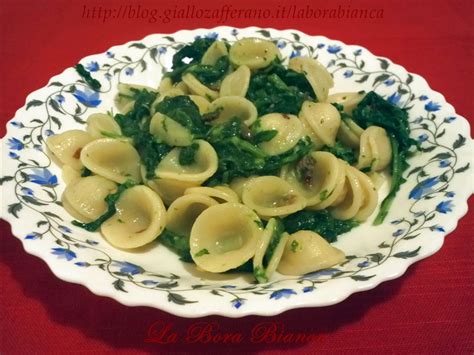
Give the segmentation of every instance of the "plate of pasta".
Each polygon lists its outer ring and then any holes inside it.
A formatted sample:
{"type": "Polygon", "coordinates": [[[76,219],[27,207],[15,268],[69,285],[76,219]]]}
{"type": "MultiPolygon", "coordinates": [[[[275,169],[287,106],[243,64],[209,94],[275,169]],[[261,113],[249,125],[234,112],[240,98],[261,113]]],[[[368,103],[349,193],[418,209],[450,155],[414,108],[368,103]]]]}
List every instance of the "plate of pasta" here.
{"type": "Polygon", "coordinates": [[[444,237],[467,211],[467,200],[472,192],[472,142],[467,121],[421,78],[387,59],[373,55],[367,49],[319,36],[310,36],[295,30],[220,27],[212,29],[183,30],[171,35],[151,35],[82,59],[77,65],[52,78],[47,86],[29,95],[25,104],[8,123],[7,135],[2,139],[2,218],[11,223],[13,234],[22,241],[26,251],[43,259],[58,278],[86,286],[96,294],[111,297],[124,304],[154,307],[184,317],[274,315],[293,308],[325,306],[338,303],[353,293],[373,288],[382,282],[401,276],[409,265],[440,250],[444,237]]]}

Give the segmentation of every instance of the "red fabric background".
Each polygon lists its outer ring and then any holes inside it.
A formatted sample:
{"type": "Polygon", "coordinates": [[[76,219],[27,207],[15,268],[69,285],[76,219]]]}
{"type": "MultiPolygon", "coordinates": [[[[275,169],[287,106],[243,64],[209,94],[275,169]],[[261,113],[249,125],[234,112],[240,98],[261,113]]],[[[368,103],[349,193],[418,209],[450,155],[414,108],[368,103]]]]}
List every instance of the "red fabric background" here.
{"type": "MultiPolygon", "coordinates": [[[[435,255],[411,267],[402,278],[382,284],[374,290],[354,295],[340,304],[326,308],[293,310],[271,319],[252,317],[234,320],[210,316],[202,320],[216,323],[221,332],[241,332],[244,338],[238,345],[186,344],[183,333],[197,320],[181,319],[151,308],[128,308],[111,299],[95,296],[84,287],[67,283],[55,278],[43,261],[25,253],[19,240],[12,237],[8,223],[0,221],[0,277],[1,283],[0,354],[87,352],[92,353],[144,353],[201,351],[278,353],[286,350],[296,353],[336,353],[353,352],[382,353],[470,353],[474,352],[473,333],[473,202],[471,198],[469,215],[462,219],[457,229],[447,237],[442,250],[435,255]],[[288,332],[318,335],[315,339],[295,344],[253,344],[248,337],[251,328],[263,321],[279,321],[288,332]],[[148,344],[144,342],[148,327],[159,320],[172,322],[180,337],[175,345],[148,344]]],[[[469,118],[474,109],[472,95],[473,71],[473,1],[424,1],[342,1],[331,6],[378,7],[384,9],[384,19],[374,20],[236,19],[226,24],[238,27],[252,26],[299,29],[310,34],[320,34],[352,44],[361,44],[376,54],[388,57],[408,70],[426,78],[433,89],[443,93],[459,114],[469,118]]],[[[73,65],[82,57],[107,50],[110,46],[141,38],[150,33],[170,33],[183,28],[214,27],[217,21],[208,19],[174,20],[169,23],[150,23],[145,20],[110,20],[106,22],[81,18],[83,5],[111,6],[111,1],[33,1],[3,0],[0,5],[1,40],[0,73],[0,134],[5,135],[5,124],[24,103],[27,94],[45,85],[50,77],[73,65]]],[[[260,2],[227,2],[235,7],[275,7],[276,3],[260,2]]],[[[142,1],[140,5],[158,9],[173,8],[174,3],[142,1]]],[[[328,1],[318,0],[306,3],[294,1],[290,4],[310,5],[314,8],[330,6],[328,1]]],[[[130,0],[115,3],[124,5],[139,4],[130,0]]],[[[219,7],[211,2],[207,7],[219,7]]]]}

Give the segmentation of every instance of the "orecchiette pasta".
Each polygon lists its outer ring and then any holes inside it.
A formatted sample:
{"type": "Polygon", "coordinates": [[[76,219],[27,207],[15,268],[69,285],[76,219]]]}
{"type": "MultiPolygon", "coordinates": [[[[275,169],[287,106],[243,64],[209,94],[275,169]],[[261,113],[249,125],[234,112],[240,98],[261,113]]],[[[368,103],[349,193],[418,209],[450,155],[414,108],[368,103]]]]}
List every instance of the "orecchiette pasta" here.
{"type": "Polygon", "coordinates": [[[205,65],[215,65],[218,60],[222,57],[228,55],[228,51],[225,42],[219,41],[215,41],[207,50],[204,54],[201,60],[201,63],[205,65]]]}
{"type": "Polygon", "coordinates": [[[273,42],[256,38],[245,38],[234,43],[231,47],[229,53],[229,58],[232,64],[239,66],[245,65],[252,70],[267,67],[275,58],[279,57],[279,50],[273,42]]]}
{"type": "Polygon", "coordinates": [[[195,156],[195,160],[193,164],[182,166],[179,161],[180,148],[175,148],[169,153],[165,157],[158,165],[155,171],[155,175],[160,179],[169,179],[192,183],[196,186],[201,184],[210,177],[217,171],[218,160],[217,155],[213,147],[207,142],[203,140],[197,140],[196,142],[199,146],[195,156]]]}
{"type": "Polygon", "coordinates": [[[210,197],[220,202],[239,202],[239,198],[235,192],[230,188],[226,186],[218,186],[210,187],[201,186],[197,187],[193,187],[187,188],[184,192],[185,195],[190,194],[197,194],[210,197]]]}
{"type": "Polygon", "coordinates": [[[89,116],[87,120],[86,131],[95,139],[113,136],[117,137],[122,135],[120,127],[114,119],[110,116],[106,114],[97,113],[89,116]]]}
{"type": "Polygon", "coordinates": [[[139,185],[130,188],[124,191],[115,205],[116,207],[116,213],[101,225],[101,231],[105,238],[113,245],[119,248],[127,249],[136,248],[147,244],[154,240],[164,230],[166,223],[166,210],[159,196],[148,187],[143,185],[139,185]]]}
{"type": "Polygon", "coordinates": [[[379,171],[384,169],[391,163],[392,151],[391,144],[385,129],[375,126],[370,126],[361,134],[360,141],[359,157],[357,167],[359,169],[368,168],[372,171],[379,171]]]}
{"type": "Polygon", "coordinates": [[[263,116],[259,118],[260,122],[260,131],[271,130],[277,130],[277,135],[270,140],[259,144],[259,147],[266,153],[270,155],[276,155],[281,154],[293,148],[304,135],[304,128],[300,120],[297,116],[285,114],[272,113],[263,116]]]}
{"type": "Polygon", "coordinates": [[[56,159],[62,164],[68,165],[77,170],[82,169],[83,165],[80,159],[81,152],[84,147],[94,139],[86,131],[76,130],[70,130],[63,133],[49,137],[46,142],[48,148],[56,159]]]}
{"type": "Polygon", "coordinates": [[[220,91],[220,97],[229,96],[238,96],[245,97],[249,86],[251,74],[250,68],[245,65],[240,65],[234,72],[230,74],[225,77],[221,84],[220,91]]]}
{"type": "Polygon", "coordinates": [[[212,206],[203,211],[196,220],[191,230],[190,243],[191,256],[197,265],[204,270],[212,272],[223,272],[238,267],[253,257],[255,253],[258,240],[261,238],[262,231],[258,217],[251,209],[244,205],[236,203],[226,203],[212,206]]]}
{"type": "Polygon", "coordinates": [[[198,216],[206,209],[214,205],[218,205],[218,202],[210,197],[200,194],[192,193],[190,194],[186,194],[174,200],[168,208],[167,213],[167,222],[166,229],[183,236],[189,236],[193,225],[198,216]]]}
{"type": "Polygon", "coordinates": [[[183,126],[171,118],[158,112],[153,115],[153,116],[150,122],[150,133],[160,140],[169,145],[176,146],[187,146],[192,144],[193,137],[189,129],[183,126]]]}
{"type": "Polygon", "coordinates": [[[257,281],[262,282],[267,282],[276,270],[285,249],[289,234],[284,231],[281,236],[275,235],[277,231],[277,220],[272,217],[267,224],[257,245],[256,251],[253,260],[253,266],[254,272],[257,276],[257,281]],[[266,266],[264,266],[264,258],[269,248],[273,238],[279,238],[280,238],[273,250],[271,257],[266,266]],[[260,273],[264,269],[264,274],[260,273]],[[262,277],[262,281],[258,279],[262,277]]]}
{"type": "Polygon", "coordinates": [[[67,186],[62,197],[63,201],[75,211],[77,216],[81,216],[80,220],[85,221],[91,221],[96,219],[106,212],[107,208],[107,204],[104,200],[107,196],[115,190],[117,186],[114,182],[100,176],[87,176],[79,179],[67,186]]]}
{"type": "Polygon", "coordinates": [[[69,165],[63,165],[62,170],[62,178],[64,182],[68,185],[76,181],[81,177],[81,172],[73,168],[69,165]]]}
{"type": "Polygon", "coordinates": [[[218,113],[217,117],[211,121],[211,124],[215,125],[224,123],[231,119],[236,118],[240,119],[245,125],[249,126],[254,123],[257,118],[257,110],[251,101],[239,96],[226,96],[215,100],[212,102],[209,108],[209,112],[217,111],[218,113]]]}
{"type": "Polygon", "coordinates": [[[340,250],[332,246],[318,234],[311,231],[302,230],[290,235],[286,244],[286,246],[278,268],[279,272],[286,275],[301,275],[310,272],[331,267],[344,261],[345,257],[344,253],[340,250]]]}
{"type": "Polygon", "coordinates": [[[205,113],[209,112],[210,104],[210,102],[205,98],[201,96],[195,95],[189,95],[189,98],[195,103],[198,108],[201,115],[205,114],[205,113]]]}
{"type": "Polygon", "coordinates": [[[134,147],[129,143],[121,140],[109,138],[104,138],[93,141],[85,146],[80,153],[80,158],[85,167],[96,174],[107,178],[118,183],[123,183],[128,180],[132,180],[136,182],[141,182],[140,165],[140,158],[134,147]]]}
{"type": "Polygon", "coordinates": [[[303,209],[306,205],[305,198],[294,188],[287,181],[275,176],[261,176],[253,179],[251,183],[243,187],[242,198],[243,203],[253,209],[262,218],[266,219],[277,216],[285,216],[303,209]]]}
{"type": "Polygon", "coordinates": [[[305,101],[299,114],[300,119],[305,121],[311,129],[313,134],[318,138],[317,144],[324,144],[332,147],[335,143],[336,137],[340,124],[341,120],[339,112],[333,105],[326,103],[316,103],[308,101],[305,101]]]}
{"type": "Polygon", "coordinates": [[[327,99],[329,90],[334,86],[334,82],[332,76],[322,64],[315,59],[308,57],[297,56],[289,60],[289,68],[297,72],[304,74],[313,89],[317,99],[320,102],[325,102],[327,99]]]}
{"type": "Polygon", "coordinates": [[[209,100],[210,101],[217,99],[219,95],[219,93],[207,87],[200,82],[193,74],[189,73],[183,75],[182,79],[183,81],[187,86],[192,94],[202,96],[209,100]]]}
{"type": "Polygon", "coordinates": [[[365,92],[345,92],[329,95],[325,101],[332,104],[333,103],[337,104],[342,105],[345,113],[352,115],[352,112],[362,100],[365,96],[365,92]]]}
{"type": "Polygon", "coordinates": [[[360,141],[360,137],[364,130],[360,127],[351,119],[345,118],[341,122],[337,135],[337,139],[343,144],[349,147],[354,149],[359,148],[360,141]]]}

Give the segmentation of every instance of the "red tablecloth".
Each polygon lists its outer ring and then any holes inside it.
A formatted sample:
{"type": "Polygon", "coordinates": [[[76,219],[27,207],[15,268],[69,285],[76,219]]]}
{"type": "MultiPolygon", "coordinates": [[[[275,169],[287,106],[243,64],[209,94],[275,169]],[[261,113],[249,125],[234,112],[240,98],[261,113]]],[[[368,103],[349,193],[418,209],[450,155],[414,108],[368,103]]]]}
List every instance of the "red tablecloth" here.
{"type": "MultiPolygon", "coordinates": [[[[291,351],[297,353],[339,352],[400,353],[470,353],[474,352],[473,305],[473,199],[470,214],[462,219],[457,229],[446,238],[445,244],[439,253],[411,267],[402,278],[382,284],[374,290],[354,295],[340,304],[326,308],[293,310],[271,319],[252,317],[235,320],[209,316],[203,320],[221,328],[214,333],[240,332],[243,338],[239,344],[186,344],[184,337],[186,330],[197,321],[182,319],[151,308],[122,306],[113,300],[96,296],[81,286],[67,283],[55,278],[43,261],[24,252],[20,242],[11,235],[9,225],[2,220],[0,246],[1,314],[0,353],[107,353],[184,352],[191,351],[248,352],[252,351],[271,352],[291,351]],[[251,329],[264,321],[279,322],[285,333],[302,333],[315,336],[302,342],[258,344],[252,343],[249,336],[251,329]],[[177,344],[162,344],[144,343],[148,328],[157,321],[169,322],[178,335],[177,344]]],[[[239,27],[252,26],[299,29],[310,34],[320,34],[352,44],[361,44],[376,54],[388,57],[408,70],[426,78],[433,89],[443,93],[459,114],[469,118],[473,111],[473,15],[472,1],[347,1],[333,3],[317,0],[305,3],[292,1],[285,4],[315,9],[334,8],[383,10],[383,18],[373,19],[321,18],[316,20],[286,18],[248,19],[242,18],[230,20],[224,24],[239,27]]],[[[73,65],[83,56],[104,51],[110,46],[141,38],[150,33],[170,33],[183,28],[213,27],[219,23],[214,19],[171,19],[169,23],[162,20],[139,19],[101,20],[83,17],[84,11],[96,7],[110,8],[114,3],[110,1],[43,1],[3,0],[0,5],[1,15],[0,134],[5,134],[4,125],[24,103],[27,94],[45,85],[50,77],[73,65]]],[[[234,8],[249,8],[276,9],[284,3],[261,1],[234,2],[225,0],[218,4],[195,2],[196,8],[220,8],[226,4],[234,8]]],[[[185,6],[184,2],[121,2],[115,5],[139,5],[143,8],[173,11],[185,6]]]]}

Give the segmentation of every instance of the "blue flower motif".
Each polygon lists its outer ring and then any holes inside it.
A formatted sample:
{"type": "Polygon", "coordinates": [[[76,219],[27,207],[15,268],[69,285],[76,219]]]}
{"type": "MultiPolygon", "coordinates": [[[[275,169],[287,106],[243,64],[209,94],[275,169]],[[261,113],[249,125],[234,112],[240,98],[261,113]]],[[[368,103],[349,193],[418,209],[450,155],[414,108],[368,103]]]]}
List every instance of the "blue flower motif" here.
{"type": "Polygon", "coordinates": [[[339,52],[340,50],[341,52],[342,47],[341,47],[337,45],[330,45],[327,47],[327,51],[332,54],[335,54],[339,52]]]}
{"type": "Polygon", "coordinates": [[[9,138],[8,140],[8,144],[10,148],[10,149],[19,151],[23,149],[24,148],[24,144],[19,140],[16,138],[9,138]]]}
{"type": "Polygon", "coordinates": [[[93,61],[91,62],[86,65],[86,69],[90,72],[95,72],[99,70],[99,65],[97,61],[93,61]]]}
{"type": "Polygon", "coordinates": [[[80,267],[88,267],[91,265],[87,262],[78,262],[74,263],[74,264],[80,267]]]}
{"type": "Polygon", "coordinates": [[[94,91],[87,88],[85,88],[84,91],[78,90],[76,89],[73,95],[79,102],[88,107],[96,107],[102,102],[99,98],[99,93],[94,91]]]}
{"type": "Polygon", "coordinates": [[[57,255],[59,259],[67,259],[65,260],[70,261],[78,256],[72,251],[64,248],[52,248],[53,251],[52,252],[53,255],[57,255]]]}
{"type": "Polygon", "coordinates": [[[52,187],[57,185],[58,180],[56,176],[51,173],[48,169],[44,168],[42,169],[33,169],[33,174],[29,175],[29,181],[40,185],[52,187]]]}
{"type": "Polygon", "coordinates": [[[440,168],[444,168],[450,166],[450,161],[448,160],[440,160],[439,165],[440,168]]]}
{"type": "Polygon", "coordinates": [[[321,43],[319,43],[318,45],[317,43],[317,48],[320,49],[325,47],[325,44],[321,43]]]}
{"type": "Polygon", "coordinates": [[[235,36],[238,34],[238,30],[234,28],[235,29],[232,29],[231,33],[234,37],[235,36]]]}
{"type": "Polygon", "coordinates": [[[17,153],[13,152],[9,152],[8,156],[12,159],[18,159],[19,157],[19,155],[17,153]]]}
{"type": "Polygon", "coordinates": [[[59,104],[61,104],[65,102],[65,97],[63,95],[59,94],[55,96],[54,100],[59,104]]]}
{"type": "Polygon", "coordinates": [[[27,187],[21,187],[21,192],[29,196],[33,196],[34,194],[33,190],[27,187]]]}
{"type": "Polygon", "coordinates": [[[316,289],[315,288],[311,286],[306,286],[308,287],[304,287],[303,290],[304,293],[312,292],[316,289]]]}
{"type": "Polygon", "coordinates": [[[425,141],[429,138],[427,134],[424,133],[420,135],[417,138],[418,142],[421,143],[425,141]]]}
{"type": "Polygon", "coordinates": [[[11,121],[10,124],[14,126],[19,128],[23,128],[24,127],[23,123],[15,121],[11,121]]]}
{"type": "Polygon", "coordinates": [[[244,303],[244,299],[237,298],[239,299],[233,299],[231,302],[233,307],[236,307],[234,308],[239,309],[242,305],[244,303]]]}
{"type": "Polygon", "coordinates": [[[203,38],[199,35],[197,35],[193,38],[196,40],[203,38]]]}
{"type": "Polygon", "coordinates": [[[129,67],[128,66],[125,70],[125,74],[128,76],[132,76],[134,72],[133,68],[129,67]]]}
{"type": "Polygon", "coordinates": [[[108,52],[107,50],[106,55],[108,58],[112,58],[116,55],[115,54],[109,51],[108,52]]]}
{"type": "Polygon", "coordinates": [[[356,56],[357,56],[361,55],[362,51],[362,49],[358,49],[352,53],[356,56]]]}
{"type": "Polygon", "coordinates": [[[416,124],[418,124],[422,122],[424,118],[421,116],[420,116],[416,118],[413,122],[416,124]]]}
{"type": "Polygon", "coordinates": [[[305,274],[302,278],[316,278],[320,276],[329,276],[334,274],[340,272],[340,270],[335,268],[328,268],[330,269],[325,269],[305,274]]]}
{"type": "Polygon", "coordinates": [[[273,294],[270,295],[270,299],[274,299],[277,300],[283,298],[281,297],[288,298],[292,295],[296,295],[297,294],[294,290],[285,288],[283,289],[277,290],[271,293],[273,294]]]}
{"type": "Polygon", "coordinates": [[[219,36],[220,35],[216,32],[211,32],[207,34],[206,34],[205,38],[210,39],[214,39],[214,40],[218,38],[219,36]]]}
{"type": "Polygon", "coordinates": [[[143,268],[137,265],[127,262],[114,261],[114,265],[120,267],[120,272],[131,275],[135,275],[140,274],[144,272],[143,268]]]}
{"type": "Polygon", "coordinates": [[[395,92],[387,98],[387,101],[394,105],[397,105],[399,103],[402,96],[402,95],[396,92],[395,92]]]}
{"type": "Polygon", "coordinates": [[[346,70],[343,74],[343,75],[345,78],[349,78],[353,76],[353,71],[351,70],[346,70]]]}
{"type": "Polygon", "coordinates": [[[386,86],[390,86],[394,84],[395,82],[395,80],[393,79],[388,79],[384,81],[384,83],[386,86]]]}
{"type": "Polygon", "coordinates": [[[360,268],[364,268],[370,265],[370,262],[368,261],[364,261],[359,263],[356,265],[360,268]]]}
{"type": "Polygon", "coordinates": [[[161,54],[165,54],[167,52],[167,48],[165,47],[161,47],[158,49],[158,53],[161,54]]]}
{"type": "Polygon", "coordinates": [[[293,50],[290,55],[290,58],[298,57],[301,56],[301,52],[298,50],[294,51],[296,50],[293,50]]]}
{"type": "Polygon", "coordinates": [[[424,101],[428,99],[429,98],[425,95],[421,95],[419,98],[420,101],[424,101]]]}
{"type": "Polygon", "coordinates": [[[41,235],[39,233],[33,232],[34,233],[29,233],[31,234],[26,235],[24,239],[29,240],[36,240],[41,238],[41,235]]]}
{"type": "Polygon", "coordinates": [[[58,229],[65,233],[71,233],[72,231],[71,229],[65,226],[60,225],[59,224],[58,229]]]}
{"type": "Polygon", "coordinates": [[[416,199],[416,200],[420,199],[427,194],[433,191],[432,187],[438,183],[440,178],[436,177],[431,177],[420,182],[412,189],[409,195],[410,200],[411,199],[416,199]]]}
{"type": "Polygon", "coordinates": [[[431,225],[430,230],[435,231],[441,232],[445,232],[445,230],[442,226],[436,225],[433,226],[432,227],[431,225]]]}
{"type": "Polygon", "coordinates": [[[48,129],[46,131],[45,129],[45,134],[46,136],[50,136],[54,134],[54,132],[52,130],[48,129]]]}
{"type": "Polygon", "coordinates": [[[403,229],[399,229],[395,231],[392,235],[393,237],[397,237],[403,234],[405,230],[403,229]]]}
{"type": "Polygon", "coordinates": [[[154,286],[158,284],[159,284],[159,282],[151,280],[144,280],[141,282],[143,285],[150,286],[154,286]]]}
{"type": "Polygon", "coordinates": [[[451,198],[455,196],[455,193],[453,192],[446,192],[445,196],[451,198]]]}
{"type": "Polygon", "coordinates": [[[277,43],[277,47],[281,49],[286,47],[286,42],[282,40],[279,40],[277,43]]]}
{"type": "Polygon", "coordinates": [[[425,105],[424,107],[426,111],[431,112],[438,111],[441,107],[442,106],[434,102],[431,101],[426,104],[425,105]]]}
{"type": "Polygon", "coordinates": [[[448,212],[452,212],[452,208],[454,207],[452,200],[446,200],[448,201],[443,201],[439,203],[436,207],[436,211],[441,212],[439,213],[447,214],[448,212]]]}
{"type": "Polygon", "coordinates": [[[456,116],[451,116],[446,118],[445,117],[444,122],[449,123],[450,123],[455,120],[456,120],[456,116]]]}

